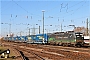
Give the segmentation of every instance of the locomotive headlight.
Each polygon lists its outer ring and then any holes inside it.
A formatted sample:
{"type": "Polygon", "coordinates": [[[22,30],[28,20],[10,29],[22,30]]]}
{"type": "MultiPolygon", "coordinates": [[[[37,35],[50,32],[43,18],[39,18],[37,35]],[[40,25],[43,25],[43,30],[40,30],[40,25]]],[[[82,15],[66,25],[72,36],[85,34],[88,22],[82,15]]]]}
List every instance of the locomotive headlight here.
{"type": "Polygon", "coordinates": [[[79,34],[82,35],[84,34],[79,34]]]}
{"type": "Polygon", "coordinates": [[[83,34],[82,37],[84,37],[83,34]]]}

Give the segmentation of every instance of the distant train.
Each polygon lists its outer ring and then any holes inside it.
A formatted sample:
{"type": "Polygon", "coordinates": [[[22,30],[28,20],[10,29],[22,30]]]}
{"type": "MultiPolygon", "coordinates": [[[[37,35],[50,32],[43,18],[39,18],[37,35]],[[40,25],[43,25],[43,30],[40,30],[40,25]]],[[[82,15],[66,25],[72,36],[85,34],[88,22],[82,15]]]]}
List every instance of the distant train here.
{"type": "Polygon", "coordinates": [[[78,33],[72,32],[59,32],[59,33],[45,34],[40,34],[27,36],[23,36],[9,37],[4,37],[4,40],[12,41],[19,42],[34,43],[41,44],[45,44],[56,45],[69,46],[81,47],[84,46],[90,46],[90,37],[88,36],[83,36],[83,33],[77,32],[78,33]]]}

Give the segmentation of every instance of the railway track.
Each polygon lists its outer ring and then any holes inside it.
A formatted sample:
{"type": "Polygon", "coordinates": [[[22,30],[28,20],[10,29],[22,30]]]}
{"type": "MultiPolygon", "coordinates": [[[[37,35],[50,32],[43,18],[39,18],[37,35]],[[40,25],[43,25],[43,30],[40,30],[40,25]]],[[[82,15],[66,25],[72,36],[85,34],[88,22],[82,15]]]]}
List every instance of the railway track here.
{"type": "Polygon", "coordinates": [[[26,60],[45,60],[44,57],[40,56],[39,55],[35,53],[30,50],[28,50],[20,48],[20,52],[21,50],[22,52],[27,58],[26,60]]]}
{"type": "MultiPolygon", "coordinates": [[[[31,60],[31,59],[33,60],[33,59],[30,57],[30,55],[36,55],[34,56],[34,60],[36,58],[36,60],[38,59],[38,60],[55,60],[55,59],[59,60],[61,58],[65,57],[62,54],[54,53],[54,52],[48,52],[48,51],[46,51],[44,49],[35,49],[35,48],[26,47],[26,46],[20,46],[17,48],[20,49],[22,52],[24,52],[25,56],[27,56],[31,60]],[[37,57],[39,57],[37,58],[37,57]],[[55,56],[56,56],[56,57],[55,56]],[[38,58],[39,58],[39,59],[38,58]]],[[[16,46],[16,45],[13,45],[16,46]]]]}
{"type": "Polygon", "coordinates": [[[52,49],[61,50],[65,51],[78,52],[85,52],[83,53],[87,52],[85,53],[90,53],[90,48],[81,48],[69,47],[65,47],[59,46],[55,46],[43,45],[44,46],[41,45],[37,47],[39,48],[52,49]]]}
{"type": "Polygon", "coordinates": [[[64,51],[77,52],[81,52],[84,53],[82,52],[86,53],[90,53],[90,47],[86,48],[81,48],[69,47],[57,46],[47,45],[43,45],[31,44],[21,44],[21,46],[25,46],[34,48],[47,49],[52,49],[64,51]]]}
{"type": "Polygon", "coordinates": [[[10,45],[17,48],[17,46],[19,50],[23,52],[23,53],[28,59],[33,60],[34,58],[40,60],[44,60],[42,59],[49,60],[90,60],[90,48],[80,48],[68,47],[56,46],[48,45],[44,45],[30,44],[20,43],[22,44],[14,43],[10,42],[10,45]]]}
{"type": "Polygon", "coordinates": [[[43,49],[43,52],[44,50],[49,52],[51,52],[51,53],[54,52],[57,53],[58,56],[60,53],[61,55],[65,55],[64,57],[67,57],[67,58],[75,58],[75,59],[89,60],[90,58],[89,57],[90,57],[90,48],[73,48],[73,47],[61,47],[62,46],[58,47],[58,46],[50,46],[49,45],[47,46],[47,45],[28,45],[28,47],[32,47],[32,48],[35,48],[38,49],[39,48],[39,49],[43,49]],[[74,57],[70,57],[70,55],[74,56],[74,57]],[[81,57],[83,57],[83,59],[82,58],[80,58],[80,55],[81,55],[81,57]],[[77,58],[75,58],[75,56],[74,55],[76,55],[77,58]],[[84,57],[86,57],[85,59],[84,57]],[[72,53],[70,54],[70,53],[72,53]],[[83,54],[85,54],[83,55],[83,54]],[[37,46],[37,47],[36,46],[37,46]],[[64,53],[63,52],[64,52],[64,53]],[[84,55],[85,55],[85,56],[84,55]],[[88,56],[89,56],[89,57],[88,56]]]}
{"type": "MultiPolygon", "coordinates": [[[[59,54],[57,54],[53,52],[44,51],[41,49],[36,49],[28,47],[24,46],[26,45],[20,44],[9,44],[9,47],[10,46],[11,46],[18,49],[19,51],[23,52],[24,56],[31,60],[34,60],[32,59],[39,60],[56,60],[54,59],[60,60],[62,58],[63,60],[63,57],[59,54]],[[29,55],[33,55],[35,57],[33,58],[29,55]],[[32,53],[33,54],[31,54],[31,53],[32,53]],[[37,58],[37,57],[38,57],[39,58],[37,58]],[[36,59],[35,59],[35,58],[36,58],[36,59]]],[[[5,44],[7,45],[8,45],[8,44],[5,44]]],[[[65,57],[64,59],[66,59],[65,57]]]]}

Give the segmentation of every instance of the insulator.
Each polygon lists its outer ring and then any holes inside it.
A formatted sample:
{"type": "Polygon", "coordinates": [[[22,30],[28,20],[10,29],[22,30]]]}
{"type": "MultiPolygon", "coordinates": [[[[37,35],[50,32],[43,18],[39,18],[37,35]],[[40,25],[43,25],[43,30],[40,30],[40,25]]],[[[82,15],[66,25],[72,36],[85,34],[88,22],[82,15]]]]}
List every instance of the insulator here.
{"type": "Polygon", "coordinates": [[[28,20],[28,15],[27,18],[28,20]]]}
{"type": "Polygon", "coordinates": [[[16,16],[17,18],[17,15],[16,16]]]}

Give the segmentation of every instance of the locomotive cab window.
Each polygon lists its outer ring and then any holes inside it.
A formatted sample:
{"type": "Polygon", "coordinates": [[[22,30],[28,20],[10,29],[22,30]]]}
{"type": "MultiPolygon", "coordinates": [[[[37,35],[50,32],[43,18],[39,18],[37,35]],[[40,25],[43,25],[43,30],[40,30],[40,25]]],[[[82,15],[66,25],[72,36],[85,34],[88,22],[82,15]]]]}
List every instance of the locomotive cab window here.
{"type": "Polygon", "coordinates": [[[76,40],[83,40],[84,38],[83,39],[83,34],[81,33],[75,33],[76,37],[76,40]]]}

